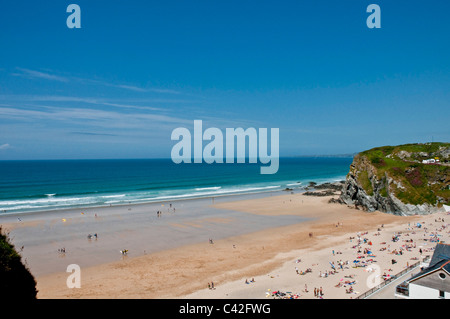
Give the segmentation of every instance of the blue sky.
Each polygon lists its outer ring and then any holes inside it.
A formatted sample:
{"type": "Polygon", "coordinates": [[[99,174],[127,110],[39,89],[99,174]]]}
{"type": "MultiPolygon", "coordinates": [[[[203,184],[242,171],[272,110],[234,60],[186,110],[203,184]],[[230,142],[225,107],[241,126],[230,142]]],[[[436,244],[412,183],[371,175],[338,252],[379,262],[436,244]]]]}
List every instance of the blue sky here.
{"type": "Polygon", "coordinates": [[[170,151],[175,142],[170,139],[171,131],[178,127],[192,128],[194,119],[202,119],[205,127],[263,127],[280,129],[280,156],[354,153],[377,146],[430,141],[449,141],[450,97],[450,1],[366,1],[362,0],[328,1],[91,1],[14,1],[6,0],[0,11],[0,159],[129,158],[170,157],[170,151]],[[368,29],[366,7],[373,2],[381,7],[381,29],[368,29]],[[81,29],[68,29],[66,8],[73,2],[81,7],[81,29]]]}

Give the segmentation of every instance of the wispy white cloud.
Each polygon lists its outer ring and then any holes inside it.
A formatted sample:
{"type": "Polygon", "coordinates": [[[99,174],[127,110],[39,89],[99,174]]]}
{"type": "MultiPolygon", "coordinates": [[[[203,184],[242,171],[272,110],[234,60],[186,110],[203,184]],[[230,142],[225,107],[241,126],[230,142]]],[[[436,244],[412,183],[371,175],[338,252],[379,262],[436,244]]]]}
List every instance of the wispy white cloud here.
{"type": "Polygon", "coordinates": [[[19,103],[22,106],[32,106],[41,107],[35,102],[53,102],[51,103],[63,102],[83,104],[89,104],[101,106],[109,106],[114,108],[131,109],[154,111],[168,111],[171,109],[144,105],[136,105],[139,104],[148,104],[157,103],[161,104],[170,103],[187,103],[191,101],[167,99],[147,99],[142,101],[136,100],[137,103],[133,103],[134,101],[123,100],[88,97],[80,97],[56,95],[0,95],[0,100],[8,101],[12,103],[6,104],[1,103],[0,106],[13,107],[19,103]]]}
{"type": "Polygon", "coordinates": [[[108,100],[89,97],[85,98],[65,96],[36,96],[32,98],[32,101],[36,101],[59,102],[77,102],[90,104],[97,105],[110,106],[118,108],[128,108],[144,110],[155,111],[160,111],[164,109],[155,107],[145,106],[141,106],[129,104],[117,103],[109,102],[108,100]]]}
{"type": "Polygon", "coordinates": [[[4,144],[0,145],[0,150],[5,150],[11,147],[10,144],[4,144]]]}
{"type": "Polygon", "coordinates": [[[62,82],[69,82],[69,78],[43,72],[39,71],[22,68],[17,67],[16,69],[20,72],[11,74],[15,76],[20,76],[30,78],[34,78],[50,80],[62,82]]]}
{"type": "Polygon", "coordinates": [[[55,121],[86,126],[93,126],[113,128],[121,127],[136,128],[140,127],[143,128],[153,125],[155,127],[162,127],[163,124],[186,124],[192,121],[178,117],[167,115],[151,113],[125,113],[109,110],[103,110],[84,108],[69,108],[46,106],[36,110],[6,107],[0,108],[0,118],[5,119],[19,120],[27,122],[31,122],[41,120],[55,121]]]}
{"type": "Polygon", "coordinates": [[[149,93],[151,92],[155,93],[168,94],[180,94],[180,92],[175,90],[161,88],[147,87],[141,87],[134,85],[119,83],[114,83],[104,80],[95,79],[91,79],[73,76],[63,76],[49,73],[48,71],[46,72],[38,71],[20,67],[16,67],[17,72],[12,73],[13,76],[17,76],[29,78],[51,80],[61,82],[73,82],[90,85],[98,85],[102,86],[118,88],[130,91],[137,92],[149,93]]]}
{"type": "Polygon", "coordinates": [[[115,137],[119,135],[115,134],[107,133],[87,132],[70,132],[67,134],[78,135],[95,136],[106,136],[115,137]]]}
{"type": "Polygon", "coordinates": [[[105,82],[101,83],[107,86],[111,86],[115,87],[129,90],[139,92],[150,92],[161,93],[176,94],[180,94],[180,92],[175,90],[168,89],[152,88],[143,88],[130,85],[117,84],[113,84],[105,82]]]}
{"type": "MultiPolygon", "coordinates": [[[[67,130],[78,131],[81,127],[86,128],[90,132],[97,132],[106,130],[107,135],[119,128],[144,131],[173,129],[175,125],[178,126],[189,127],[193,125],[193,119],[203,119],[205,127],[264,127],[262,123],[254,120],[242,119],[235,115],[211,113],[201,109],[179,112],[172,108],[147,106],[154,99],[110,99],[91,97],[80,97],[57,95],[0,95],[0,100],[8,102],[0,106],[0,119],[9,119],[19,123],[34,123],[33,125],[40,123],[46,123],[51,126],[66,126],[67,130]]],[[[172,100],[160,99],[155,99],[158,105],[165,102],[177,104],[192,101],[172,100]]]]}

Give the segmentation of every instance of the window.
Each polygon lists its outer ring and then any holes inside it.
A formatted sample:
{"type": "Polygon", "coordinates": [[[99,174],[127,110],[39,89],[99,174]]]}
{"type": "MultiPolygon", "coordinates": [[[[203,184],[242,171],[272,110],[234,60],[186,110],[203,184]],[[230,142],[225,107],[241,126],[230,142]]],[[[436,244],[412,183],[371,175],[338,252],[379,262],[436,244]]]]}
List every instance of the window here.
{"type": "Polygon", "coordinates": [[[439,278],[443,280],[446,278],[446,277],[445,273],[441,272],[440,274],[439,272],[439,278]]]}
{"type": "Polygon", "coordinates": [[[439,298],[445,298],[445,291],[440,290],[439,293],[439,298]]]}

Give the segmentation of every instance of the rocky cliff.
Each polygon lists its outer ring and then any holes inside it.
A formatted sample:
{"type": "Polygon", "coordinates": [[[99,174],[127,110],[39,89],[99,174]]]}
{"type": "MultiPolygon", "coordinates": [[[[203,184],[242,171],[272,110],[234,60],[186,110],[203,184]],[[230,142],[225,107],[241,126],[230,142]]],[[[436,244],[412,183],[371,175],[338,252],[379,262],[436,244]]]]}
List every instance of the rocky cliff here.
{"type": "Polygon", "coordinates": [[[450,143],[429,143],[425,144],[411,144],[396,146],[388,146],[376,148],[356,154],[352,163],[340,196],[339,201],[369,211],[379,211],[402,215],[427,214],[435,212],[441,209],[443,204],[450,205],[450,143]]]}

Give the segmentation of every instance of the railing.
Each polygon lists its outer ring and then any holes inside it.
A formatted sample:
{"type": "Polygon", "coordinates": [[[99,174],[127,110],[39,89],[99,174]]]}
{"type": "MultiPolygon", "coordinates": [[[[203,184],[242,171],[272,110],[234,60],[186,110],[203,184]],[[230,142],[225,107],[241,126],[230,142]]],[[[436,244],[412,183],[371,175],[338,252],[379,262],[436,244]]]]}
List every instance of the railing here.
{"type": "MultiPolygon", "coordinates": [[[[400,272],[381,283],[373,288],[357,296],[355,299],[364,299],[364,298],[387,285],[393,281],[397,279],[406,273],[417,267],[420,263],[428,261],[429,257],[431,256],[428,256],[422,260],[415,263],[409,266],[400,272]]],[[[406,294],[403,295],[407,296],[406,294]]]]}

